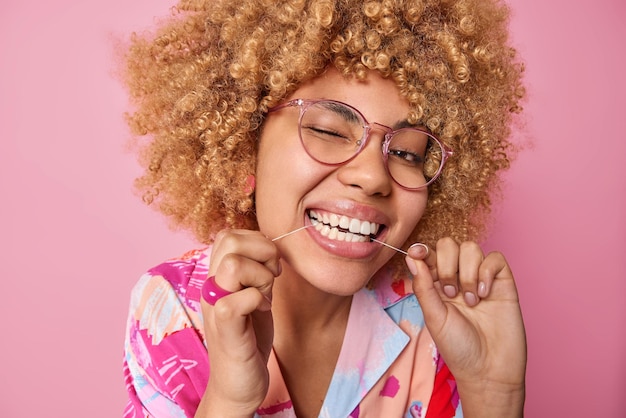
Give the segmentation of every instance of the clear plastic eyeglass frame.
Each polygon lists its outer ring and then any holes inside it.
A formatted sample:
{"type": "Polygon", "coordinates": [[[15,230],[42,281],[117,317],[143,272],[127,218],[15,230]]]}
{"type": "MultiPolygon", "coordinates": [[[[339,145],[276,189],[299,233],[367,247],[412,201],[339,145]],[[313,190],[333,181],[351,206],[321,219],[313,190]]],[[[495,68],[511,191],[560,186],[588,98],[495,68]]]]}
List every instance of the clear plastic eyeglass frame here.
{"type": "Polygon", "coordinates": [[[360,111],[352,106],[339,101],[322,99],[320,100],[298,99],[294,99],[289,101],[268,109],[269,114],[288,107],[299,107],[300,111],[298,123],[298,131],[301,144],[309,156],[316,161],[326,165],[335,166],[344,165],[356,157],[365,148],[373,130],[377,129],[385,132],[382,147],[382,151],[385,168],[390,177],[401,187],[408,190],[419,190],[429,186],[439,177],[447,160],[454,153],[435,136],[426,130],[414,127],[404,127],[395,130],[385,125],[374,122],[370,123],[360,111]],[[311,154],[304,141],[302,135],[302,119],[306,112],[311,106],[320,103],[327,103],[331,107],[344,106],[356,115],[362,121],[363,135],[360,140],[355,143],[359,146],[350,157],[338,162],[330,162],[322,160],[317,156],[311,154]],[[416,131],[427,136],[437,144],[441,153],[439,166],[435,173],[428,179],[425,178],[426,182],[416,187],[411,187],[404,185],[395,178],[390,169],[388,161],[389,151],[389,145],[392,139],[396,134],[407,130],[416,131]]]}

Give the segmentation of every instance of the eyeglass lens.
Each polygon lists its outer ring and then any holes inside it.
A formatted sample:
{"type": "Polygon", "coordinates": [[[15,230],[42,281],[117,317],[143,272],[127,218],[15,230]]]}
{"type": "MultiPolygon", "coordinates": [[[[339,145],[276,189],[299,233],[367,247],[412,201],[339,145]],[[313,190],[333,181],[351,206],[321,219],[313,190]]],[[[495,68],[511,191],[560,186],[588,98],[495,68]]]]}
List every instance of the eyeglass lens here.
{"type": "MultiPolygon", "coordinates": [[[[369,128],[360,113],[348,106],[337,102],[321,101],[303,105],[300,122],[300,136],[304,147],[311,157],[322,163],[331,164],[343,164],[358,154],[364,145],[369,128]]],[[[391,176],[398,184],[408,188],[418,188],[430,183],[439,172],[443,162],[443,151],[438,141],[426,132],[412,128],[404,128],[394,132],[389,141],[385,143],[383,150],[388,171],[391,176]]]]}

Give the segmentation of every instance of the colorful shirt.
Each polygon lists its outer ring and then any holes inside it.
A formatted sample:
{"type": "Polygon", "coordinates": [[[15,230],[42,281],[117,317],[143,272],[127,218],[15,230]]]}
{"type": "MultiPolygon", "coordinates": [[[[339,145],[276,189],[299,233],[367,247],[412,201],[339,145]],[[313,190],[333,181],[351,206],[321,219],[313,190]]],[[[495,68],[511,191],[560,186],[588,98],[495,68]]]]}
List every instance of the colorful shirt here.
{"type": "MultiPolygon", "coordinates": [[[[411,289],[410,279],[393,280],[393,271],[386,270],[378,273],[369,287],[354,294],[340,355],[319,416],[335,418],[394,417],[405,418],[449,418],[462,416],[455,380],[442,360],[424,323],[422,311],[411,289]]],[[[124,418],[155,417],[193,417],[206,387],[210,374],[210,366],[203,334],[203,323],[200,302],[201,287],[208,274],[209,248],[191,252],[178,259],[170,260],[150,270],[142,276],[132,291],[125,345],[124,372],[129,401],[124,413],[124,418]]],[[[261,418],[296,418],[294,408],[275,356],[272,351],[268,365],[270,384],[266,398],[255,416],[261,418]]]]}

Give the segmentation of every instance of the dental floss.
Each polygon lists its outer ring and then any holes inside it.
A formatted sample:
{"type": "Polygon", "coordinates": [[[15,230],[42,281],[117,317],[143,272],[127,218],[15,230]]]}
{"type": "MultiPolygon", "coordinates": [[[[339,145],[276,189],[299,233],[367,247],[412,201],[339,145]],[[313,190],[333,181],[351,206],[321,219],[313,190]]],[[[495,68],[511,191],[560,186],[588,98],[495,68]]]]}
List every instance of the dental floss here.
{"type": "Polygon", "coordinates": [[[396,251],[401,253],[405,255],[409,255],[408,254],[406,251],[402,250],[384,242],[378,240],[374,238],[370,237],[370,240],[381,244],[396,251]]]}
{"type": "MultiPolygon", "coordinates": [[[[315,225],[306,225],[281,235],[272,239],[271,241],[274,242],[299,231],[307,228],[315,225]]],[[[382,241],[380,241],[374,238],[370,237],[370,240],[381,244],[405,255],[409,254],[405,251],[401,249],[395,247],[382,241]]]]}
{"type": "Polygon", "coordinates": [[[274,242],[287,236],[292,234],[309,227],[314,226],[314,225],[309,224],[311,225],[307,225],[303,226],[291,231],[279,236],[272,239],[270,240],[273,242],[274,242]]]}

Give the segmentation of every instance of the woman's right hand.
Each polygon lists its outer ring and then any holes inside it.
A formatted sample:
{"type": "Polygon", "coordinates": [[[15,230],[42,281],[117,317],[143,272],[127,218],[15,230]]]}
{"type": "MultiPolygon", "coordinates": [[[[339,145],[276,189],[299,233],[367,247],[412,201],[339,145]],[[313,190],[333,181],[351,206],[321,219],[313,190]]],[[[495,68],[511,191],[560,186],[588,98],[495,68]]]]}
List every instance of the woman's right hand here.
{"type": "Polygon", "coordinates": [[[232,293],[217,300],[213,307],[202,299],[205,336],[210,364],[210,378],[206,390],[195,417],[251,417],[265,398],[269,383],[267,364],[273,341],[273,321],[271,313],[272,288],[274,279],[281,271],[278,250],[272,241],[257,231],[239,230],[223,230],[217,235],[212,248],[209,276],[213,275],[218,286],[232,293]]]}

